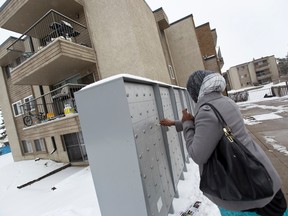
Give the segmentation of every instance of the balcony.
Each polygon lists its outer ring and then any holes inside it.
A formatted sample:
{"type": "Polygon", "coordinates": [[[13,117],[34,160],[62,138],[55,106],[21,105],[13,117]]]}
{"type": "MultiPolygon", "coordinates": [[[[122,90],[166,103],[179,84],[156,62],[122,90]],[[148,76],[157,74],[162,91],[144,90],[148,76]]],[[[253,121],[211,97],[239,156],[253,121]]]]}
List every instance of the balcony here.
{"type": "Polygon", "coordinates": [[[80,0],[69,0],[69,4],[67,0],[51,0],[47,1],[31,0],[7,0],[4,4],[0,9],[0,27],[8,30],[23,34],[24,32],[38,20],[48,11],[52,9],[59,11],[69,17],[76,17],[74,16],[80,12],[78,11],[83,11],[83,7],[79,1],[80,0]]]}
{"type": "Polygon", "coordinates": [[[155,19],[158,24],[158,25],[161,31],[162,30],[163,30],[169,27],[170,26],[167,15],[166,15],[165,11],[161,8],[160,8],[153,12],[154,14],[155,19]]]}
{"type": "Polygon", "coordinates": [[[269,63],[265,63],[261,64],[260,65],[258,64],[254,64],[256,72],[260,70],[262,70],[269,69],[269,65],[270,67],[269,63]]]}
{"type": "MultiPolygon", "coordinates": [[[[19,52],[12,52],[6,49],[9,47],[18,39],[14,37],[9,37],[8,39],[1,44],[0,49],[0,65],[2,66],[6,66],[12,63],[13,61],[21,56],[21,53],[19,52]]],[[[22,50],[23,53],[24,51],[24,43],[19,41],[20,42],[16,44],[20,47],[17,47],[18,50],[22,50]]]]}
{"type": "Polygon", "coordinates": [[[71,130],[79,131],[80,126],[77,112],[77,108],[74,97],[74,93],[78,91],[86,85],[78,84],[67,84],[54,90],[39,97],[29,101],[21,105],[23,111],[24,133],[38,133],[45,134],[45,136],[53,135],[56,130],[65,133],[71,132],[71,130]]]}
{"type": "Polygon", "coordinates": [[[82,70],[86,70],[95,65],[96,61],[95,52],[91,47],[90,39],[87,28],[81,24],[74,21],[53,10],[51,10],[26,31],[22,36],[7,48],[11,52],[19,53],[22,55],[21,62],[17,67],[13,68],[12,75],[13,84],[22,85],[52,85],[74,75],[78,74],[82,70]],[[20,43],[24,43],[25,51],[18,49],[20,43]]]}
{"type": "Polygon", "coordinates": [[[257,74],[256,72],[256,74],[258,81],[263,80],[264,80],[268,79],[272,81],[271,79],[272,75],[273,74],[257,74]]]}

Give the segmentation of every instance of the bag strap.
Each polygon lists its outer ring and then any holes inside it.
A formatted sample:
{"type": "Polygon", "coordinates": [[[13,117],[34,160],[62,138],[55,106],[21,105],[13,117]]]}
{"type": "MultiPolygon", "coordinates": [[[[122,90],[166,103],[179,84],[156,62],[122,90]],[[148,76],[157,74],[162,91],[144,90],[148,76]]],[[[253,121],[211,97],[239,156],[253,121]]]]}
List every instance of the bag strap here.
{"type": "Polygon", "coordinates": [[[201,107],[205,105],[208,105],[210,108],[211,106],[211,108],[214,112],[216,116],[220,122],[223,127],[226,127],[227,125],[227,124],[222,116],[219,112],[215,107],[215,106],[209,103],[203,103],[205,104],[201,105],[201,107]]]}
{"type": "Polygon", "coordinates": [[[225,136],[229,139],[230,142],[233,142],[234,137],[231,131],[231,130],[227,124],[223,117],[220,113],[215,107],[215,106],[209,103],[205,103],[201,105],[200,108],[205,105],[208,105],[213,111],[221,124],[222,125],[225,136]]]}

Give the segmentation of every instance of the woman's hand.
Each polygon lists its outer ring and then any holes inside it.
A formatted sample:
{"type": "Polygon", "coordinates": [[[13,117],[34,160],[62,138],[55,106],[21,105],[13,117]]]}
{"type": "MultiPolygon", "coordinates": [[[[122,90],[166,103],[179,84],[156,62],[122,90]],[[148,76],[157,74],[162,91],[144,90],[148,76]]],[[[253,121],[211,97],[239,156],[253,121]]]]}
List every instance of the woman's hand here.
{"type": "Polygon", "coordinates": [[[189,120],[194,121],[194,116],[192,114],[188,113],[187,109],[184,109],[182,112],[183,116],[182,117],[182,122],[189,121],[189,120]]]}
{"type": "Polygon", "coordinates": [[[165,126],[170,126],[168,127],[175,125],[175,121],[165,118],[165,119],[160,120],[160,125],[165,126]]]}

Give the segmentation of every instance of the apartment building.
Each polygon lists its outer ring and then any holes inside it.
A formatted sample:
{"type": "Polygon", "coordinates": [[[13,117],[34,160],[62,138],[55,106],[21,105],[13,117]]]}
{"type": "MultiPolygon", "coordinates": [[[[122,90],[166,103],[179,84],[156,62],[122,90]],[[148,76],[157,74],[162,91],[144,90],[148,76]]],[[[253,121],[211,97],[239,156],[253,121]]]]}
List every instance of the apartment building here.
{"type": "Polygon", "coordinates": [[[170,24],[163,9],[160,8],[154,12],[155,18],[158,23],[158,28],[163,50],[168,66],[170,76],[175,78],[171,80],[172,84],[177,84],[186,88],[187,76],[188,78],[192,71],[203,69],[215,71],[220,73],[224,63],[223,59],[221,55],[220,48],[216,52],[217,40],[217,36],[216,29],[211,30],[209,22],[199,26],[195,26],[193,15],[189,15],[170,24]]]}
{"type": "Polygon", "coordinates": [[[177,80],[177,84],[181,86],[186,87],[187,79],[192,72],[199,69],[205,69],[198,42],[193,18],[192,14],[188,16],[183,18],[177,21],[170,24],[169,28],[161,31],[161,34],[164,35],[161,39],[162,41],[166,41],[169,52],[172,60],[173,70],[175,71],[177,80]]]}
{"type": "Polygon", "coordinates": [[[220,47],[218,47],[217,46],[217,33],[215,28],[211,30],[210,26],[209,22],[196,27],[196,32],[198,41],[202,56],[204,61],[205,69],[218,72],[221,73],[221,70],[224,64],[224,61],[221,52],[220,47]],[[218,50],[214,49],[217,47],[217,49],[218,50]]]}
{"type": "Polygon", "coordinates": [[[56,0],[45,1],[29,0],[7,0],[0,9],[0,27],[23,35],[19,38],[9,37],[0,47],[0,89],[2,94],[0,102],[13,155],[14,160],[32,159],[40,157],[63,162],[82,163],[88,162],[77,111],[77,105],[74,98],[74,93],[86,85],[111,76],[122,73],[127,73],[181,86],[185,86],[187,78],[194,69],[206,69],[199,44],[192,15],[170,24],[164,11],[160,9],[153,13],[144,0],[122,0],[118,1],[106,0],[89,1],[75,0],[56,0]]]}
{"type": "Polygon", "coordinates": [[[229,88],[235,90],[247,87],[262,85],[269,83],[279,83],[279,73],[277,65],[276,59],[273,54],[272,56],[263,57],[258,59],[254,59],[250,62],[245,63],[231,67],[227,72],[225,76],[229,84],[229,88]]]}

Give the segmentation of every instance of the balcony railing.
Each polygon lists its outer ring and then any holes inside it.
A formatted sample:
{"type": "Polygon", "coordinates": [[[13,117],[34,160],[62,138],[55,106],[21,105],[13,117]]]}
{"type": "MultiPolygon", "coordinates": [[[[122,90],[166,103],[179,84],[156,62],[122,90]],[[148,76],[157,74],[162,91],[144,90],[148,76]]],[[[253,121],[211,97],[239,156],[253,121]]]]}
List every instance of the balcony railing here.
{"type": "Polygon", "coordinates": [[[255,63],[254,65],[256,70],[259,69],[261,69],[269,67],[269,63],[267,62],[260,64],[255,63]]]}
{"type": "Polygon", "coordinates": [[[268,79],[272,77],[272,74],[267,74],[259,73],[261,74],[256,74],[258,80],[268,79]]]}
{"type": "Polygon", "coordinates": [[[29,101],[21,105],[24,113],[23,117],[23,121],[26,126],[30,126],[43,123],[57,119],[77,113],[77,108],[74,97],[74,93],[78,91],[86,85],[80,84],[67,84],[54,90],[39,97],[29,101]]]}
{"type": "Polygon", "coordinates": [[[91,47],[91,43],[87,28],[83,25],[53,10],[50,10],[40,19],[31,27],[19,38],[12,44],[6,49],[8,50],[21,53],[23,58],[18,58],[18,64],[20,64],[28,58],[47,46],[57,38],[60,37],[69,41],[89,47],[91,47]],[[18,48],[23,47],[24,43],[25,50],[18,48]]]}

